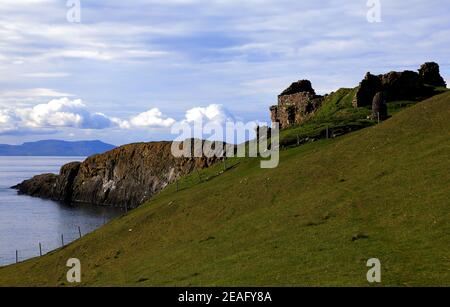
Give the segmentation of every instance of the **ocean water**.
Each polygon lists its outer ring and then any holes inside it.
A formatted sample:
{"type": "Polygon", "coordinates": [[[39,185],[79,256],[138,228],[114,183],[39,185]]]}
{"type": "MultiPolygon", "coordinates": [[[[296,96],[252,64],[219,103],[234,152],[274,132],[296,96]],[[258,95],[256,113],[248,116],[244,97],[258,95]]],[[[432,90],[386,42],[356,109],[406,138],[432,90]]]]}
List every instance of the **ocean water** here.
{"type": "Polygon", "coordinates": [[[113,218],[121,214],[120,210],[112,208],[87,205],[70,206],[56,202],[16,194],[18,192],[9,188],[17,184],[38,174],[47,173],[58,173],[61,166],[71,161],[82,161],[84,157],[0,157],[0,266],[16,263],[16,251],[17,249],[19,262],[39,255],[39,243],[41,243],[43,254],[62,246],[61,234],[66,244],[79,238],[79,226],[83,235],[91,232],[113,218]]]}

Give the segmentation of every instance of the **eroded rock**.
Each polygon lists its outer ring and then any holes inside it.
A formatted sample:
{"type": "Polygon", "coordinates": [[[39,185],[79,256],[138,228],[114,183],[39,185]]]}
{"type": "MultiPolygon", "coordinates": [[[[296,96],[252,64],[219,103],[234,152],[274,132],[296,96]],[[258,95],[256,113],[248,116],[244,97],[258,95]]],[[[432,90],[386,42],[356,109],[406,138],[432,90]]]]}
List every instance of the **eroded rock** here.
{"type": "Polygon", "coordinates": [[[440,76],[438,64],[431,62],[422,65],[418,72],[410,71],[397,72],[393,71],[386,74],[376,76],[369,73],[367,73],[364,79],[360,83],[353,102],[354,107],[361,107],[370,106],[376,93],[383,91],[387,102],[404,100],[415,101],[422,100],[430,97],[434,95],[434,87],[439,86],[446,86],[444,79],[440,76]]]}
{"type": "Polygon", "coordinates": [[[374,97],[376,93],[382,90],[382,84],[379,76],[372,75],[369,71],[363,79],[360,84],[353,101],[353,107],[363,107],[371,105],[374,97]]]}
{"type": "Polygon", "coordinates": [[[148,200],[162,189],[182,176],[190,173],[196,169],[206,168],[215,163],[219,158],[208,158],[204,156],[197,158],[177,158],[173,156],[171,150],[172,142],[152,142],[126,145],[105,153],[87,158],[83,163],[70,163],[62,167],[59,175],[49,174],[37,176],[14,187],[21,193],[33,196],[73,203],[86,203],[133,208],[148,200]]]}
{"type": "Polygon", "coordinates": [[[445,87],[447,86],[445,81],[441,75],[440,74],[440,69],[438,64],[434,62],[429,62],[425,63],[420,67],[419,72],[420,78],[422,83],[425,84],[438,87],[445,87]]]}

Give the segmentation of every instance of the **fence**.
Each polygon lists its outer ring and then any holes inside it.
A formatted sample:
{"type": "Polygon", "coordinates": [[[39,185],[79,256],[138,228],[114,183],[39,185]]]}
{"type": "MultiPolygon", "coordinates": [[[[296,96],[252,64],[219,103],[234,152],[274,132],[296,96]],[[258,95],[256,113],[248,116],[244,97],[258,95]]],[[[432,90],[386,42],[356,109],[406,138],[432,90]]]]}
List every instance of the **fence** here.
{"type": "MultiPolygon", "coordinates": [[[[0,267],[8,265],[22,262],[29,259],[42,256],[71,243],[79,239],[83,236],[97,229],[100,225],[92,229],[83,229],[79,226],[76,226],[73,232],[69,233],[57,234],[53,241],[37,241],[32,247],[16,249],[11,249],[11,253],[4,254],[0,253],[0,267]]],[[[181,180],[176,180],[175,185],[176,192],[179,192],[183,186],[189,186],[207,181],[234,167],[241,162],[237,161],[229,162],[224,158],[220,167],[221,172],[217,173],[213,173],[206,177],[202,176],[198,169],[195,170],[196,174],[195,176],[189,176],[181,180]]],[[[109,219],[103,215],[103,224],[107,223],[109,219]]],[[[124,211],[128,212],[129,208],[125,205],[124,211]]]]}
{"type": "Polygon", "coordinates": [[[91,229],[87,229],[83,230],[79,225],[73,231],[60,234],[56,235],[53,240],[41,241],[42,242],[37,241],[35,245],[32,247],[16,249],[12,249],[10,253],[4,254],[5,253],[0,254],[0,267],[16,263],[22,262],[29,259],[42,256],[46,254],[71,243],[79,239],[83,236],[95,230],[97,228],[91,229]]]}

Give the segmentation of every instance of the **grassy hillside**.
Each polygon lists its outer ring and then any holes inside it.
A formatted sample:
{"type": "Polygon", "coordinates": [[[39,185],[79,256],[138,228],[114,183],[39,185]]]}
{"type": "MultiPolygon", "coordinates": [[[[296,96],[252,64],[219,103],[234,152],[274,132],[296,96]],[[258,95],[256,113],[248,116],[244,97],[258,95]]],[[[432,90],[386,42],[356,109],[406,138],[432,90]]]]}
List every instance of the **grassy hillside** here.
{"type": "MultiPolygon", "coordinates": [[[[342,114],[346,112],[353,112],[356,113],[361,112],[361,108],[357,109],[353,108],[352,103],[353,99],[355,96],[357,88],[349,89],[351,88],[342,88],[326,96],[324,101],[322,105],[317,112],[314,118],[315,121],[332,120],[338,120],[342,118],[342,114]],[[341,111],[346,110],[343,112],[341,111]]],[[[366,115],[370,114],[369,110],[366,115]]],[[[347,116],[344,117],[347,119],[347,116]]]]}
{"type": "Polygon", "coordinates": [[[382,263],[382,286],[450,285],[450,165],[450,93],[444,93],[400,112],[384,123],[332,140],[325,140],[286,150],[281,153],[281,163],[277,169],[263,170],[256,159],[235,160],[233,168],[220,175],[221,164],[202,173],[202,184],[196,173],[181,183],[182,190],[176,194],[174,185],[168,188],[150,202],[65,248],[39,259],[0,269],[0,285],[65,285],[66,260],[75,256],[82,261],[83,285],[184,286],[257,286],[300,285],[305,286],[366,285],[366,260],[378,257],[382,263]]]}
{"type": "Polygon", "coordinates": [[[342,88],[324,97],[324,102],[311,119],[301,125],[281,131],[281,145],[283,148],[293,146],[314,140],[326,138],[327,132],[330,138],[368,127],[376,123],[375,121],[367,119],[371,112],[368,108],[353,108],[352,101],[355,95],[357,88],[342,88]]]}

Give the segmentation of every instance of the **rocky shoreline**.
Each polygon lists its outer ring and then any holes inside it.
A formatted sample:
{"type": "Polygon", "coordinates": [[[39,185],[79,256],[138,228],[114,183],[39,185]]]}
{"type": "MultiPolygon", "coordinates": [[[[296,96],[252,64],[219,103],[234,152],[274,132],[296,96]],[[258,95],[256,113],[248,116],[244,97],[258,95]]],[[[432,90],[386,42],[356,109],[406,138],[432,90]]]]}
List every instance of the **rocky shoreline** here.
{"type": "Polygon", "coordinates": [[[126,208],[134,208],[147,201],[154,195],[179,178],[192,172],[196,169],[202,169],[208,167],[217,162],[219,158],[175,158],[171,152],[172,142],[153,142],[151,143],[141,143],[122,146],[102,154],[91,156],[83,162],[75,162],[64,165],[61,169],[59,175],[53,174],[45,174],[36,176],[13,187],[21,194],[69,203],[85,203],[126,208]]]}

